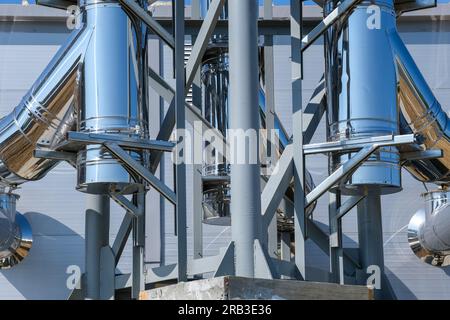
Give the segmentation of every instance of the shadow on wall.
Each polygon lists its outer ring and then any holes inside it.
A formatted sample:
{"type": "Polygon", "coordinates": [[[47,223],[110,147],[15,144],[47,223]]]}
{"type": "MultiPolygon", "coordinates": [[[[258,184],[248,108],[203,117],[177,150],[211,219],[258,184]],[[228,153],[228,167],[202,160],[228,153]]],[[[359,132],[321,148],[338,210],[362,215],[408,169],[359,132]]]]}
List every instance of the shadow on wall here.
{"type": "MultiPolygon", "coordinates": [[[[386,277],[383,282],[383,285],[388,287],[388,290],[393,293],[396,298],[404,300],[416,300],[417,298],[415,295],[400,279],[385,265],[385,271],[386,277]],[[395,283],[395,290],[393,284],[391,283],[395,283]]],[[[358,247],[358,243],[344,234],[343,237],[343,242],[345,245],[345,247],[356,248],[358,247]]],[[[325,224],[318,221],[314,221],[320,228],[328,234],[329,227],[325,224]]],[[[446,270],[447,274],[450,274],[450,268],[446,270]]],[[[411,258],[415,258],[414,256],[411,258]]]]}
{"type": "Polygon", "coordinates": [[[69,266],[78,266],[82,274],[84,267],[84,238],[65,225],[50,217],[44,214],[36,212],[28,212],[24,214],[30,223],[33,231],[33,245],[29,254],[21,263],[10,269],[0,271],[0,277],[6,278],[17,290],[19,294],[11,294],[15,296],[21,295],[26,299],[67,299],[71,292],[67,285],[67,280],[70,274],[66,273],[69,266]]]}

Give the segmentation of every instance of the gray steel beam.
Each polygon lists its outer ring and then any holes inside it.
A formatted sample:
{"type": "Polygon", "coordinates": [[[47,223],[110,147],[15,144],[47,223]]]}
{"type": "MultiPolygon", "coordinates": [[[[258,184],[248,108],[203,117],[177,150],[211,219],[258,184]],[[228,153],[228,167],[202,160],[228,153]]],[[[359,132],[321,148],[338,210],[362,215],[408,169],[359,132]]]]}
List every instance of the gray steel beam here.
{"type": "Polygon", "coordinates": [[[71,165],[74,167],[76,166],[76,153],[59,151],[45,150],[41,149],[38,149],[34,150],[34,157],[38,158],[51,159],[57,160],[66,161],[71,165]]]}
{"type": "Polygon", "coordinates": [[[294,187],[294,205],[295,251],[295,263],[304,281],[307,279],[306,270],[305,242],[306,236],[305,196],[305,181],[304,177],[305,171],[303,149],[303,120],[302,97],[302,45],[301,41],[302,31],[302,9],[303,3],[299,0],[290,0],[290,7],[291,46],[291,68],[292,80],[291,84],[292,94],[292,109],[293,131],[293,165],[294,187]]]}
{"type": "MultiPolygon", "coordinates": [[[[223,5],[224,0],[214,0],[211,5],[198,33],[197,38],[191,52],[191,54],[186,65],[185,74],[186,79],[185,80],[184,94],[187,94],[192,84],[207,47],[208,42],[215,27],[221,10],[223,5]]],[[[175,97],[170,103],[170,104],[165,117],[161,125],[160,133],[158,133],[157,140],[168,140],[175,126],[175,97]]],[[[153,151],[150,156],[152,160],[151,169],[152,173],[154,173],[161,160],[161,151],[153,151]]],[[[183,66],[184,64],[184,48],[183,50],[183,66]]]]}
{"type": "Polygon", "coordinates": [[[209,7],[208,11],[205,17],[202,26],[199,31],[197,38],[192,48],[191,55],[186,64],[186,83],[189,84],[188,90],[193,81],[197,70],[202,60],[204,54],[207,48],[209,41],[213,32],[221,11],[224,4],[225,0],[212,0],[209,7]]]}
{"type": "Polygon", "coordinates": [[[358,4],[362,0],[345,0],[316,26],[311,32],[302,39],[302,46],[301,50],[304,51],[316,40],[333,24],[339,19],[345,16],[354,6],[358,4]]]}
{"type": "MultiPolygon", "coordinates": [[[[274,69],[273,36],[267,35],[264,39],[264,87],[266,104],[265,119],[267,134],[267,156],[270,156],[270,160],[273,165],[276,161],[276,151],[273,147],[273,145],[270,140],[270,132],[275,129],[275,108],[274,69]]],[[[264,0],[264,18],[269,20],[273,18],[272,0],[264,0]]]]}
{"type": "Polygon", "coordinates": [[[368,277],[375,272],[379,272],[378,277],[379,283],[374,283],[375,287],[375,299],[390,298],[385,295],[390,293],[388,289],[384,287],[382,282],[385,276],[384,269],[383,238],[381,208],[381,196],[374,194],[370,193],[358,204],[357,214],[358,218],[358,232],[359,254],[359,260],[361,264],[362,270],[356,279],[360,285],[373,284],[367,281],[368,277]],[[378,270],[372,269],[378,267],[378,270]]]}
{"type": "Polygon", "coordinates": [[[273,216],[291,181],[293,173],[293,145],[289,144],[285,149],[277,163],[276,174],[272,174],[269,179],[269,180],[265,186],[261,196],[261,210],[263,222],[263,227],[268,226],[273,217],[273,216]]]}
{"type": "Polygon", "coordinates": [[[106,134],[90,133],[76,132],[70,131],[72,132],[68,132],[67,137],[68,141],[75,142],[83,144],[102,144],[106,142],[112,142],[117,144],[122,147],[133,149],[141,149],[156,150],[166,152],[172,152],[175,145],[171,142],[165,141],[142,139],[136,138],[132,138],[121,135],[106,134]]]}
{"type": "Polygon", "coordinates": [[[337,213],[340,207],[341,200],[341,196],[339,190],[334,193],[330,192],[329,195],[329,229],[330,233],[329,240],[329,246],[330,268],[331,282],[342,284],[344,284],[345,275],[344,274],[343,253],[342,234],[342,227],[341,220],[337,218],[337,213]]]}
{"type": "MultiPolygon", "coordinates": [[[[319,248],[326,254],[328,255],[330,254],[329,247],[329,238],[328,234],[318,227],[312,220],[308,218],[307,221],[307,236],[316,243],[319,248]]],[[[345,270],[351,271],[353,273],[356,268],[360,268],[360,265],[353,259],[351,255],[344,250],[343,254],[345,270]]]]}
{"type": "Polygon", "coordinates": [[[303,115],[303,129],[304,127],[303,136],[303,141],[304,145],[308,144],[311,140],[315,132],[318,127],[326,108],[325,83],[324,77],[323,75],[315,89],[313,94],[304,110],[303,115]]]}
{"type": "Polygon", "coordinates": [[[384,146],[392,146],[399,145],[410,144],[415,142],[415,138],[413,134],[408,135],[393,136],[391,140],[383,141],[367,145],[363,148],[350,159],[342,165],[323,181],[314,189],[306,196],[305,209],[309,206],[316,200],[324,193],[337,183],[347,176],[352,172],[378,148],[384,146]]]}
{"type": "Polygon", "coordinates": [[[111,152],[114,156],[123,161],[125,165],[129,170],[138,175],[150,184],[154,188],[159,192],[168,200],[173,204],[177,204],[177,198],[175,193],[167,186],[163,183],[157,178],[148,170],[138,162],[131,157],[128,153],[115,143],[105,143],[104,145],[106,149],[111,152]]]}
{"type": "Polygon", "coordinates": [[[125,214],[120,226],[113,244],[112,248],[115,258],[115,262],[116,266],[117,266],[130,234],[132,229],[132,225],[133,217],[129,214],[125,214]]]}
{"type": "MultiPolygon", "coordinates": [[[[252,130],[258,131],[260,127],[259,120],[256,116],[259,110],[258,99],[259,82],[258,77],[258,40],[257,35],[258,1],[254,0],[243,1],[239,0],[228,0],[229,18],[229,53],[230,65],[229,69],[230,81],[230,129],[252,130]]],[[[258,236],[260,226],[261,214],[260,169],[259,158],[253,163],[239,164],[231,160],[231,190],[232,238],[235,250],[235,270],[237,276],[254,277],[255,273],[254,248],[254,241],[258,236]]],[[[238,145],[237,153],[242,152],[248,153],[248,147],[246,142],[238,145]]],[[[258,141],[252,141],[248,144],[256,147],[256,154],[259,154],[258,141]]]]}
{"type": "Polygon", "coordinates": [[[141,191],[133,196],[133,202],[135,207],[139,210],[139,214],[133,219],[133,239],[132,258],[133,256],[132,265],[132,278],[131,299],[138,299],[141,291],[145,290],[144,260],[145,232],[145,193],[142,189],[141,191]]]}
{"type": "Polygon", "coordinates": [[[355,195],[357,196],[352,196],[346,200],[343,204],[338,207],[336,211],[336,219],[342,219],[344,216],[346,214],[357,205],[360,201],[364,199],[365,195],[355,195]]]}
{"type": "Polygon", "coordinates": [[[424,160],[427,159],[431,159],[442,158],[443,156],[443,151],[439,149],[435,150],[414,151],[409,152],[405,152],[401,153],[401,161],[424,160]]]}
{"type": "MultiPolygon", "coordinates": [[[[193,219],[193,259],[199,259],[203,257],[203,211],[202,204],[203,196],[202,192],[198,191],[193,193],[192,201],[193,219]]],[[[201,75],[200,68],[197,68],[192,85],[192,102],[194,106],[201,106],[202,104],[201,75]]],[[[195,161],[192,167],[192,186],[193,190],[202,190],[202,176],[201,172],[203,166],[195,161]]],[[[202,19],[201,11],[200,0],[193,0],[191,3],[191,19],[202,19]]],[[[195,43],[198,36],[193,34],[191,43],[195,43]]],[[[194,141],[197,141],[196,134],[194,130],[194,141]]],[[[201,112],[201,107],[199,109],[201,112]]]]}
{"type": "Polygon", "coordinates": [[[151,30],[172,48],[175,48],[175,41],[173,36],[163,27],[144,9],[134,0],[119,0],[120,3],[133,14],[137,17],[141,19],[151,30]]]}
{"type": "Polygon", "coordinates": [[[88,299],[100,299],[101,295],[100,287],[101,269],[100,257],[102,248],[109,245],[110,202],[109,195],[98,195],[86,194],[85,231],[85,264],[86,284],[85,297],[88,299]]]}
{"type": "MultiPolygon", "coordinates": [[[[175,24],[175,78],[176,82],[175,91],[175,105],[176,140],[179,144],[184,138],[182,135],[186,127],[185,106],[185,99],[187,88],[185,79],[184,56],[185,37],[184,28],[184,13],[185,7],[184,0],[175,0],[174,16],[175,24]]],[[[176,164],[175,168],[176,174],[175,176],[176,204],[175,208],[176,212],[176,221],[178,257],[178,282],[187,281],[187,216],[186,181],[186,164],[184,159],[180,158],[180,153],[186,154],[189,151],[183,150],[175,150],[176,164]]],[[[192,70],[188,71],[192,73],[192,70]]]]}
{"type": "Polygon", "coordinates": [[[342,151],[349,152],[353,151],[357,151],[363,148],[369,144],[378,143],[382,143],[391,141],[395,138],[399,139],[397,138],[400,136],[387,135],[381,136],[366,138],[347,140],[327,142],[323,143],[309,144],[303,146],[304,154],[306,155],[331,152],[342,151]]]}
{"type": "Polygon", "coordinates": [[[126,210],[126,213],[130,214],[135,217],[136,217],[143,214],[143,212],[138,209],[135,205],[124,196],[119,194],[113,194],[113,193],[109,195],[114,201],[124,209],[126,210]]]}

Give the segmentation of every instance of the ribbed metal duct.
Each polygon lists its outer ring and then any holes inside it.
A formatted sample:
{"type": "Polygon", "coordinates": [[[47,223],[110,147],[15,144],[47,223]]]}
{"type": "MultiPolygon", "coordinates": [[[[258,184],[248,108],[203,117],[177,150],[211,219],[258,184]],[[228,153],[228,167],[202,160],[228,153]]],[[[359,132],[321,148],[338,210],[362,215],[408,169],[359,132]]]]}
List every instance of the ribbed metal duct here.
{"type": "MultiPolygon", "coordinates": [[[[84,0],[81,4],[82,24],[80,29],[74,30],[65,45],[61,47],[44,71],[21,101],[10,114],[0,120],[0,186],[13,189],[23,182],[43,178],[59,161],[34,157],[34,149],[41,148],[56,150],[67,147],[66,135],[69,130],[120,135],[144,138],[148,137],[147,114],[140,103],[143,92],[140,83],[142,72],[140,42],[134,23],[115,0],[106,1],[84,0]]],[[[138,188],[139,184],[118,161],[100,145],[90,145],[78,151],[77,162],[78,181],[77,190],[89,193],[107,194],[113,192],[132,193],[138,188]]],[[[31,230],[25,218],[15,212],[15,203],[17,198],[13,193],[0,192],[0,267],[9,267],[22,260],[31,246],[31,230]]],[[[144,162],[146,158],[146,152],[129,151],[136,160],[144,162]]]]}
{"type": "Polygon", "coordinates": [[[404,134],[413,133],[421,136],[422,144],[410,147],[413,151],[439,149],[443,151],[443,157],[435,159],[412,160],[405,163],[405,168],[418,180],[424,182],[432,182],[443,186],[443,190],[432,191],[424,194],[426,209],[418,212],[412,217],[408,229],[408,240],[414,253],[424,261],[436,266],[442,266],[450,264],[448,256],[450,252],[450,220],[449,193],[446,189],[450,180],[450,132],[448,116],[442,108],[418,68],[396,30],[390,30],[388,34],[395,58],[398,78],[398,98],[400,110],[400,132],[404,134]]]}
{"type": "MultiPolygon", "coordinates": [[[[210,48],[205,55],[202,67],[202,102],[203,114],[207,121],[226,138],[229,118],[228,105],[228,52],[224,42],[220,42],[220,46],[215,42],[210,48]]],[[[204,158],[203,170],[203,206],[204,222],[209,224],[220,225],[230,225],[231,221],[230,204],[231,199],[229,173],[230,175],[230,166],[224,156],[213,149],[206,152],[207,157],[204,158]]],[[[277,136],[278,140],[277,144],[279,148],[275,151],[278,157],[279,157],[290,140],[285,131],[278,117],[275,116],[274,128],[278,134],[277,136]]],[[[260,88],[259,93],[259,104],[261,128],[265,129],[265,112],[266,108],[264,91],[260,88]]],[[[305,177],[306,184],[305,193],[310,192],[314,187],[313,179],[307,170],[305,177]]],[[[307,211],[307,215],[311,214],[314,209],[315,205],[311,205],[307,211]]],[[[287,192],[288,196],[293,194],[292,185],[287,192]]],[[[208,148],[209,143],[206,143],[204,148],[208,148]]]]}

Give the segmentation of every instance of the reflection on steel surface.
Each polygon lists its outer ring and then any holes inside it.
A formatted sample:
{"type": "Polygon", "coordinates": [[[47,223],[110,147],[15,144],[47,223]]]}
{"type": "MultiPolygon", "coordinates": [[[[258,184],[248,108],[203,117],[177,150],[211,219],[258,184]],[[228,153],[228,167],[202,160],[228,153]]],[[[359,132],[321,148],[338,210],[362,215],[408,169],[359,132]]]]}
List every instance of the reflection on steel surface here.
{"type": "MultiPolygon", "coordinates": [[[[228,85],[229,81],[228,72],[228,52],[224,42],[214,42],[205,55],[202,67],[201,80],[202,78],[202,102],[203,114],[206,120],[226,138],[227,134],[229,116],[228,109],[228,85]]],[[[231,197],[229,176],[230,172],[230,167],[223,155],[219,154],[216,150],[209,150],[203,160],[203,167],[202,171],[203,179],[203,219],[204,223],[217,225],[230,225],[231,221],[230,203],[231,197]]],[[[278,117],[275,115],[275,119],[274,127],[277,132],[278,143],[278,150],[275,151],[278,158],[290,140],[281,123],[278,117]]],[[[260,88],[259,95],[259,101],[260,119],[261,127],[265,129],[265,113],[266,107],[264,91],[260,88]]],[[[292,220],[285,216],[285,213],[279,212],[279,220],[283,223],[284,229],[289,229],[293,225],[292,220]]],[[[311,176],[306,170],[305,179],[306,186],[305,190],[307,194],[315,187],[311,176]]],[[[292,185],[287,192],[287,196],[292,198],[293,194],[292,185]]],[[[314,209],[315,204],[306,209],[309,216],[314,209]]],[[[205,148],[209,147],[209,143],[205,143],[205,148]]]]}
{"type": "MultiPolygon", "coordinates": [[[[398,116],[396,82],[396,74],[394,58],[385,30],[396,29],[396,18],[393,6],[392,0],[362,1],[349,16],[329,28],[325,35],[325,54],[326,70],[328,137],[329,142],[398,134],[398,116]],[[372,29],[368,24],[368,7],[374,4],[380,7],[380,26],[372,29]]],[[[401,169],[399,163],[399,154],[396,147],[383,147],[372,154],[353,174],[346,183],[339,186],[342,194],[362,194],[367,187],[373,192],[384,194],[401,191],[401,169]]],[[[330,172],[333,172],[351,157],[354,153],[342,152],[335,152],[330,158],[330,172]]],[[[324,14],[331,12],[335,6],[335,1],[328,1],[324,8],[324,14]]]]}
{"type": "Polygon", "coordinates": [[[32,235],[31,228],[26,218],[21,214],[16,212],[16,201],[19,197],[18,195],[10,193],[4,193],[0,193],[0,269],[7,269],[21,262],[28,254],[32,245],[32,235]]]}
{"type": "Polygon", "coordinates": [[[426,193],[422,196],[425,198],[426,206],[425,210],[420,210],[412,217],[408,226],[408,241],[410,246],[413,251],[421,260],[434,266],[445,266],[450,265],[450,192],[446,190],[438,190],[426,193]]]}

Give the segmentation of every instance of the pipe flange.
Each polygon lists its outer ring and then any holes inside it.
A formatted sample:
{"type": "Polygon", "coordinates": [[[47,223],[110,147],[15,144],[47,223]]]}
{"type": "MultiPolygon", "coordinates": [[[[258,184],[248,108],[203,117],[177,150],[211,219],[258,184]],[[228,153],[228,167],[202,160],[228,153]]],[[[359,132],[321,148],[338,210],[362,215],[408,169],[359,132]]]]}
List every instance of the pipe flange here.
{"type": "Polygon", "coordinates": [[[0,269],[8,269],[20,263],[23,259],[27,257],[32,246],[33,239],[31,226],[25,216],[21,214],[16,212],[15,217],[15,223],[17,226],[19,231],[14,242],[14,245],[4,251],[0,252],[0,269]]]}

